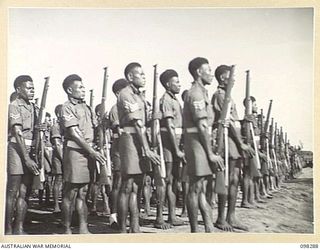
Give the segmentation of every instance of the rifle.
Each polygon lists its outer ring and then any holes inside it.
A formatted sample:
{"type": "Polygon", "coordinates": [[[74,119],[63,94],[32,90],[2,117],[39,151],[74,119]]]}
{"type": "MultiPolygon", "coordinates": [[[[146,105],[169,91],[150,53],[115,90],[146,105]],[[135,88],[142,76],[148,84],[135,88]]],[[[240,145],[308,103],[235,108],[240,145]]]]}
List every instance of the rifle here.
{"type": "Polygon", "coordinates": [[[153,66],[154,68],[153,91],[152,115],[152,120],[153,120],[151,128],[151,147],[156,153],[157,149],[159,150],[160,160],[160,166],[157,166],[161,177],[164,178],[166,177],[166,170],[163,152],[162,141],[160,131],[160,122],[158,118],[156,117],[159,112],[160,112],[158,96],[157,95],[157,81],[158,77],[157,68],[157,63],[153,66]]]}
{"type": "Polygon", "coordinates": [[[39,175],[34,177],[34,185],[37,189],[41,188],[41,182],[45,182],[44,163],[45,159],[44,152],[44,133],[40,129],[41,124],[44,122],[45,115],[44,117],[46,102],[49,85],[49,77],[45,77],[45,82],[42,94],[41,102],[38,116],[36,121],[36,125],[34,131],[34,139],[33,139],[35,143],[34,153],[35,161],[39,167],[40,173],[39,175]]]}
{"type": "Polygon", "coordinates": [[[229,186],[229,168],[228,159],[229,155],[228,150],[228,128],[224,122],[228,117],[230,113],[231,105],[231,91],[234,84],[234,77],[235,65],[232,65],[230,71],[230,75],[228,83],[225,94],[224,102],[222,108],[221,114],[220,121],[224,121],[219,123],[218,122],[217,143],[218,143],[216,152],[219,156],[225,154],[225,173],[223,173],[222,169],[218,169],[216,173],[216,181],[214,189],[215,193],[220,194],[226,194],[226,186],[229,186]],[[226,150],[223,152],[223,148],[226,150]]]}
{"type": "MultiPolygon", "coordinates": [[[[252,138],[252,142],[254,147],[255,153],[255,158],[258,170],[262,169],[261,168],[258,152],[257,144],[256,144],[254,132],[253,125],[251,122],[247,122],[245,123],[246,129],[246,138],[245,143],[249,145],[251,145],[251,139],[249,138],[252,138]]],[[[252,115],[252,103],[250,93],[250,72],[248,69],[246,72],[246,88],[245,115],[247,116],[252,115]]],[[[252,174],[255,176],[260,176],[259,173],[260,172],[255,171],[256,169],[254,168],[253,167],[254,172],[256,172],[252,174]]],[[[247,162],[248,166],[250,164],[249,161],[250,161],[247,157],[247,162]]]]}
{"type": "Polygon", "coordinates": [[[271,150],[273,158],[274,159],[276,172],[278,171],[278,167],[276,153],[276,146],[277,148],[276,143],[276,123],[275,126],[275,130],[273,124],[274,123],[274,119],[272,117],[271,128],[271,150]]]}
{"type": "Polygon", "coordinates": [[[110,179],[112,175],[111,168],[110,150],[109,141],[106,132],[107,128],[105,119],[106,109],[107,86],[108,76],[107,72],[108,68],[109,67],[104,67],[104,71],[103,86],[102,96],[100,108],[100,125],[98,128],[98,147],[100,151],[100,153],[104,155],[107,159],[106,164],[101,164],[97,161],[97,171],[99,175],[100,173],[100,181],[101,183],[108,182],[108,179],[110,179]]]}
{"type": "Polygon", "coordinates": [[[268,134],[268,128],[270,132],[271,130],[269,126],[270,117],[271,113],[272,104],[273,100],[270,100],[270,101],[267,114],[266,120],[261,131],[261,146],[263,151],[266,151],[267,157],[267,162],[268,168],[269,170],[271,166],[270,159],[270,146],[269,142],[270,142],[268,134]]]}
{"type": "Polygon", "coordinates": [[[90,106],[93,111],[93,99],[94,101],[93,89],[91,89],[90,92],[90,106]]]}

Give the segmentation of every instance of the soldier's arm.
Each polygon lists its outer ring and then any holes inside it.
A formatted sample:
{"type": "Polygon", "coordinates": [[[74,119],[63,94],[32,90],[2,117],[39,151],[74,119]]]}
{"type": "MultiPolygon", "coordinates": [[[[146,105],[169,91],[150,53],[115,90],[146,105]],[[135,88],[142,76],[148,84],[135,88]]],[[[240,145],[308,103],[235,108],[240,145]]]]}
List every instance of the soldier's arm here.
{"type": "Polygon", "coordinates": [[[179,149],[179,146],[176,139],[175,126],[173,122],[173,118],[169,117],[168,116],[165,120],[165,125],[167,129],[169,136],[170,141],[173,146],[175,153],[179,158],[183,158],[184,157],[184,153],[179,149]]]}
{"type": "Polygon", "coordinates": [[[53,146],[57,153],[57,156],[62,163],[63,160],[63,151],[62,142],[60,138],[53,138],[53,146]]]}
{"type": "Polygon", "coordinates": [[[154,164],[160,165],[160,159],[159,155],[158,155],[151,150],[150,149],[147,139],[146,134],[146,129],[141,120],[133,120],[134,126],[136,129],[139,141],[141,144],[146,157],[150,159],[154,164]]]}
{"type": "Polygon", "coordinates": [[[22,130],[22,126],[17,124],[12,127],[12,133],[16,140],[16,142],[20,151],[23,154],[21,155],[23,161],[31,172],[36,175],[39,175],[40,172],[39,171],[37,164],[31,159],[27,150],[23,136],[22,130]]]}
{"type": "Polygon", "coordinates": [[[83,149],[94,159],[98,161],[102,164],[104,164],[106,160],[104,156],[98,152],[93,149],[86,141],[83,137],[80,130],[79,130],[78,126],[70,126],[72,127],[68,127],[67,130],[72,140],[74,141],[83,149]]]}
{"type": "Polygon", "coordinates": [[[208,132],[209,127],[207,123],[207,119],[206,118],[202,118],[197,121],[197,126],[199,134],[200,141],[205,151],[210,162],[217,163],[221,169],[224,169],[223,159],[219,156],[215,155],[212,150],[211,143],[210,137],[211,139],[211,137],[208,132]]]}

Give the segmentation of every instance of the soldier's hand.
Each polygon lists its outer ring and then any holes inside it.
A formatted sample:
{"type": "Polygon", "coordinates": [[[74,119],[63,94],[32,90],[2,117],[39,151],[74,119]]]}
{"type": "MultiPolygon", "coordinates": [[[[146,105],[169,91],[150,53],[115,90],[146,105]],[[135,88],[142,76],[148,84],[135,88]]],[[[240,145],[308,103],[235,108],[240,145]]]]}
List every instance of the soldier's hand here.
{"type": "Polygon", "coordinates": [[[250,114],[252,115],[246,115],[244,118],[245,121],[248,122],[252,122],[253,124],[255,117],[254,119],[254,115],[250,114]]]}
{"type": "Polygon", "coordinates": [[[26,167],[35,175],[39,175],[40,173],[40,172],[36,163],[31,159],[27,159],[25,162],[26,167]]]}
{"type": "Polygon", "coordinates": [[[48,127],[46,123],[41,123],[40,125],[36,125],[35,128],[41,130],[39,131],[43,131],[43,132],[47,130],[47,126],[48,127]]]}
{"type": "Polygon", "coordinates": [[[183,162],[184,163],[186,163],[185,155],[183,151],[179,150],[176,152],[177,157],[181,159],[183,162]]]}
{"type": "Polygon", "coordinates": [[[250,146],[246,144],[242,143],[241,145],[241,149],[247,153],[250,157],[252,157],[256,154],[255,153],[254,149],[250,146]]]}
{"type": "Polygon", "coordinates": [[[160,157],[159,155],[154,152],[150,150],[148,150],[145,152],[145,156],[154,164],[159,165],[161,164],[160,157]]]}
{"type": "Polygon", "coordinates": [[[152,118],[154,119],[152,120],[160,120],[162,117],[162,113],[160,112],[156,112],[154,113],[152,118]]]}
{"type": "Polygon", "coordinates": [[[90,156],[101,164],[106,164],[106,159],[103,155],[103,154],[100,153],[95,151],[96,152],[91,153],[90,156]]]}
{"type": "Polygon", "coordinates": [[[209,161],[212,163],[216,164],[221,171],[223,171],[225,169],[224,162],[223,158],[221,156],[213,154],[214,153],[210,153],[209,156],[209,161]]]}

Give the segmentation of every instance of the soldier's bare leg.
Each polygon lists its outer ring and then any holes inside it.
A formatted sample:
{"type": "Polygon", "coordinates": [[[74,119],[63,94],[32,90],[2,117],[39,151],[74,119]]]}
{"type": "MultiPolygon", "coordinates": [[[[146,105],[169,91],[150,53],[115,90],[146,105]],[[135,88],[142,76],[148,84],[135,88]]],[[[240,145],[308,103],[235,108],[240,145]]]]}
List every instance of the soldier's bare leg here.
{"type": "Polygon", "coordinates": [[[144,212],[148,217],[151,213],[150,208],[150,200],[152,195],[151,178],[147,173],[145,176],[143,187],[144,201],[144,212]]]}
{"type": "Polygon", "coordinates": [[[47,174],[46,176],[45,189],[46,193],[45,197],[45,201],[46,205],[49,205],[51,195],[52,191],[52,181],[53,183],[52,179],[53,179],[51,174],[47,174]]]}
{"type": "Polygon", "coordinates": [[[135,176],[134,181],[132,184],[132,191],[130,194],[129,199],[130,219],[130,232],[133,233],[140,233],[139,217],[138,200],[138,196],[139,186],[142,186],[143,180],[143,176],[141,175],[137,176],[135,176]]]}
{"type": "Polygon", "coordinates": [[[87,201],[89,196],[91,196],[91,204],[90,213],[92,214],[96,214],[97,212],[97,201],[99,193],[99,190],[100,188],[98,183],[94,182],[95,183],[90,183],[90,188],[88,188],[87,192],[86,201],[87,201]],[[87,194],[90,192],[90,195],[87,194]]]}
{"type": "Polygon", "coordinates": [[[255,198],[256,202],[261,203],[266,203],[266,201],[262,200],[260,194],[259,178],[260,177],[255,177],[253,181],[254,183],[254,188],[255,198]]]}
{"type": "MultiPolygon", "coordinates": [[[[249,170],[250,172],[249,166],[244,166],[243,172],[244,170],[243,187],[242,200],[241,207],[250,209],[255,207],[249,202],[250,190],[250,184],[252,181],[250,174],[249,170]]],[[[252,200],[251,201],[252,203],[252,200]]]]}
{"type": "Polygon", "coordinates": [[[129,205],[129,197],[132,191],[133,183],[133,177],[127,176],[122,176],[122,180],[121,187],[119,193],[118,203],[117,208],[118,208],[118,212],[117,217],[118,215],[118,221],[121,233],[127,233],[126,226],[126,220],[128,215],[129,205]]]}
{"type": "Polygon", "coordinates": [[[103,201],[103,214],[106,215],[110,215],[109,196],[110,198],[111,191],[111,187],[108,183],[108,185],[103,185],[100,187],[103,201]]]}
{"type": "Polygon", "coordinates": [[[202,185],[201,184],[202,179],[198,177],[193,176],[189,176],[189,189],[187,197],[187,207],[188,215],[192,233],[198,232],[198,221],[199,201],[199,194],[201,191],[202,185]]]}
{"type": "Polygon", "coordinates": [[[226,221],[234,228],[236,228],[242,230],[248,231],[248,227],[247,227],[239,222],[236,218],[235,214],[235,210],[237,197],[239,180],[240,170],[240,166],[241,162],[240,160],[236,160],[230,159],[229,170],[230,170],[229,181],[230,179],[229,185],[228,206],[226,221]]]}
{"type": "Polygon", "coordinates": [[[53,193],[54,199],[54,211],[52,212],[56,213],[61,212],[61,210],[59,206],[59,200],[60,194],[62,187],[62,175],[60,174],[56,175],[55,174],[54,179],[53,193]]]}
{"type": "Polygon", "coordinates": [[[169,213],[168,218],[168,223],[174,226],[184,225],[184,221],[181,220],[177,218],[175,213],[176,207],[176,195],[173,191],[173,177],[174,179],[172,172],[173,167],[173,163],[171,162],[166,162],[166,171],[167,175],[166,182],[167,182],[166,187],[166,192],[168,200],[169,213]]]}
{"type": "MultiPolygon", "coordinates": [[[[181,217],[187,217],[187,204],[186,206],[187,201],[187,197],[189,186],[188,178],[187,176],[183,182],[182,180],[182,185],[183,199],[183,203],[181,217]]],[[[183,166],[183,171],[187,171],[186,170],[186,165],[183,166]]],[[[185,172],[184,173],[183,175],[185,175],[185,172]]]]}
{"type": "Polygon", "coordinates": [[[88,188],[88,184],[81,184],[80,186],[79,184],[79,189],[77,194],[76,205],[76,210],[78,211],[79,217],[79,233],[82,234],[88,234],[89,232],[87,224],[87,220],[88,210],[86,202],[86,196],[88,188]]]}
{"type": "Polygon", "coordinates": [[[27,208],[26,195],[29,190],[31,190],[33,175],[22,175],[21,183],[20,184],[18,198],[16,208],[16,216],[14,230],[13,234],[25,234],[24,230],[23,229],[23,225],[27,211],[27,208]]]}
{"type": "Polygon", "coordinates": [[[227,201],[228,195],[220,194],[218,194],[218,217],[214,225],[221,230],[230,232],[234,230],[233,229],[226,220],[225,217],[225,206],[227,201]]]}
{"type": "Polygon", "coordinates": [[[155,182],[156,186],[157,207],[156,218],[154,225],[154,227],[165,230],[170,228],[172,226],[169,224],[164,222],[163,215],[163,207],[165,202],[166,186],[165,180],[159,176],[158,177],[154,177],[156,178],[155,182]]]}
{"type": "Polygon", "coordinates": [[[64,187],[63,194],[62,205],[63,223],[65,227],[65,234],[72,234],[71,228],[71,224],[72,216],[74,209],[74,200],[75,200],[77,196],[78,188],[73,184],[66,182],[64,187]]]}
{"type": "MultiPolygon", "coordinates": [[[[209,233],[212,232],[213,232],[213,226],[212,209],[208,202],[207,203],[206,192],[206,185],[208,182],[206,183],[203,179],[202,183],[202,187],[201,190],[199,194],[199,206],[200,210],[205,226],[205,232],[209,233]]],[[[210,184],[208,185],[212,185],[211,181],[209,181],[210,184]]]]}
{"type": "Polygon", "coordinates": [[[6,202],[5,223],[5,234],[10,235],[13,233],[12,222],[13,224],[14,211],[16,206],[17,196],[20,186],[22,178],[22,175],[8,175],[6,191],[6,202]]]}
{"type": "Polygon", "coordinates": [[[115,171],[114,173],[113,186],[111,196],[111,200],[112,204],[111,208],[110,225],[113,227],[117,227],[117,208],[118,198],[121,186],[121,175],[120,171],[115,171]]]}

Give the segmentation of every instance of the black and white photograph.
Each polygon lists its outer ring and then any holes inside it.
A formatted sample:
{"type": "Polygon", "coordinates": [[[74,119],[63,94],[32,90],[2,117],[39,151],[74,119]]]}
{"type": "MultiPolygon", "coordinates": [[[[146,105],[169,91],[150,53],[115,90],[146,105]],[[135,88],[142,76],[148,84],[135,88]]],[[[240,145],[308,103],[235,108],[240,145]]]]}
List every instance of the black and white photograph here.
{"type": "Polygon", "coordinates": [[[4,235],[45,235],[50,238],[57,235],[86,234],[98,235],[113,234],[162,234],[211,233],[213,238],[218,234],[300,234],[311,235],[315,233],[314,179],[314,7],[288,8],[215,8],[209,7],[169,8],[35,8],[9,7],[8,12],[6,114],[6,137],[2,143],[5,149],[6,166],[2,168],[4,177],[3,228],[4,235]]]}

